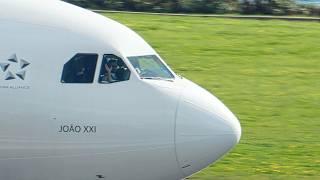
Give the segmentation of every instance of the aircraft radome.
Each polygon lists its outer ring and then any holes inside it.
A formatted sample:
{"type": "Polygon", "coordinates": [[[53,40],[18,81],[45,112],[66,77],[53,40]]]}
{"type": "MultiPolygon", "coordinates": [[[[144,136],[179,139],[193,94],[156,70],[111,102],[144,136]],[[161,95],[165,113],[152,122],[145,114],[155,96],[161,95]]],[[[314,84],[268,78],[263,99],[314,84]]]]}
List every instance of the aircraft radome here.
{"type": "Polygon", "coordinates": [[[184,78],[177,76],[151,47],[137,34],[119,23],[84,9],[56,0],[1,0],[0,5],[0,95],[1,99],[0,116],[0,180],[94,180],[98,179],[115,180],[176,180],[184,178],[206,167],[223,156],[238,143],[241,135],[241,129],[239,121],[220,101],[207,91],[184,78]]]}

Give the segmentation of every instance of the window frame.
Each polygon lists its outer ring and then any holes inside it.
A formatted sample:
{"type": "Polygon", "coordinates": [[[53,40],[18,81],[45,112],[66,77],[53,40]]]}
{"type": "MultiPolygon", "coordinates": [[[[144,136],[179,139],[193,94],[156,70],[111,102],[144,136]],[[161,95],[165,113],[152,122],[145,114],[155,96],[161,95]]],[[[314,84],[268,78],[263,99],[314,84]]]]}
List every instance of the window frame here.
{"type": "Polygon", "coordinates": [[[130,62],[130,58],[144,57],[147,56],[155,56],[159,62],[161,62],[165,67],[168,70],[169,74],[173,77],[171,78],[166,78],[164,79],[171,80],[175,80],[177,77],[173,70],[168,66],[168,65],[159,55],[155,54],[147,54],[147,55],[131,56],[129,56],[127,57],[128,61],[134,70],[134,71],[136,75],[139,79],[144,79],[144,78],[140,76],[140,75],[136,70],[132,63],[130,62]]]}
{"type": "Polygon", "coordinates": [[[95,80],[97,69],[99,58],[99,54],[97,53],[76,53],[75,55],[66,62],[64,63],[61,74],[60,83],[65,84],[93,84],[95,80]],[[92,80],[89,82],[66,82],[63,80],[65,68],[66,64],[70,62],[79,55],[89,55],[96,56],[95,63],[95,67],[93,68],[94,70],[92,80]]]}
{"type": "Polygon", "coordinates": [[[100,70],[96,71],[98,72],[98,76],[97,80],[98,84],[104,85],[118,83],[130,81],[132,78],[132,71],[129,67],[128,65],[122,57],[111,53],[105,53],[107,54],[102,54],[102,58],[99,59],[101,59],[100,70]],[[129,76],[127,80],[120,81],[116,81],[105,83],[103,83],[100,81],[100,77],[102,73],[102,68],[104,68],[105,63],[104,63],[105,61],[104,60],[105,56],[113,56],[119,59],[124,63],[126,67],[129,71],[130,72],[129,76]]]}

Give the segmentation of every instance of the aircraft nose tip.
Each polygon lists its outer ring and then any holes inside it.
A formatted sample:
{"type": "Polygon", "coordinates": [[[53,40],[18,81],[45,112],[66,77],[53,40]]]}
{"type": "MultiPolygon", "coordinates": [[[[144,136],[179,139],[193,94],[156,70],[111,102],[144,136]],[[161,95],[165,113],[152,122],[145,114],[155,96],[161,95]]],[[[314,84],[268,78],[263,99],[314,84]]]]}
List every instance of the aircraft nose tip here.
{"type": "MultiPolygon", "coordinates": [[[[220,134],[225,134],[225,138],[227,143],[228,141],[230,144],[230,148],[227,150],[230,150],[236,145],[239,143],[241,136],[241,127],[239,122],[237,118],[236,118],[232,120],[232,123],[227,125],[224,130],[220,131],[223,132],[220,134]]],[[[229,120],[224,120],[227,121],[229,120]]]]}
{"type": "Polygon", "coordinates": [[[206,167],[220,158],[228,152],[239,142],[241,135],[241,127],[238,120],[229,109],[210,93],[197,86],[194,88],[188,89],[183,93],[177,114],[176,125],[176,146],[178,161],[185,175],[188,176],[206,167]]]}
{"type": "Polygon", "coordinates": [[[229,110],[224,113],[227,113],[229,117],[223,120],[229,125],[226,128],[225,132],[230,132],[230,135],[232,135],[234,140],[235,140],[236,144],[235,142],[236,145],[240,140],[242,132],[240,123],[238,119],[237,119],[229,110]]]}

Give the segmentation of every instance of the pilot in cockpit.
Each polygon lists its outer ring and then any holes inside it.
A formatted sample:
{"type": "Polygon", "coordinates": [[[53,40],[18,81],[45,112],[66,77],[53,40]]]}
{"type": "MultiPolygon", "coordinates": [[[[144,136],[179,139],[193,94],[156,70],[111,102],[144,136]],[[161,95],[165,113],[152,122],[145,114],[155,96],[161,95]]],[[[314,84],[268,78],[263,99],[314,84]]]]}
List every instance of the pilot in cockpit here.
{"type": "Polygon", "coordinates": [[[124,62],[119,58],[113,55],[105,55],[103,61],[102,67],[100,72],[99,83],[106,84],[116,82],[124,81],[129,80],[130,76],[130,71],[124,62]]]}
{"type": "Polygon", "coordinates": [[[101,80],[101,81],[106,82],[110,82],[108,83],[114,82],[118,80],[117,77],[116,73],[119,68],[119,67],[116,60],[110,60],[104,65],[105,71],[105,72],[101,80]]]}

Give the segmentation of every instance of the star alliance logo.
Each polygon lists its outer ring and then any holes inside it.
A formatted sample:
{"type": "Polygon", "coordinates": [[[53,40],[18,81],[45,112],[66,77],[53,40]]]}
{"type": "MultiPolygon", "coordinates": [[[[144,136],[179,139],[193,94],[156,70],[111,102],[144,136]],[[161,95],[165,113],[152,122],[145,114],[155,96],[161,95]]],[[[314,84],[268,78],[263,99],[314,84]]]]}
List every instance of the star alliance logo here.
{"type": "Polygon", "coordinates": [[[29,62],[23,59],[18,59],[17,55],[15,54],[14,54],[8,58],[7,62],[4,62],[0,63],[0,67],[3,72],[7,74],[5,74],[5,79],[3,80],[7,80],[7,81],[16,79],[25,80],[27,71],[26,72],[26,68],[31,64],[29,62]],[[13,71],[14,69],[14,73],[13,71]]]}

